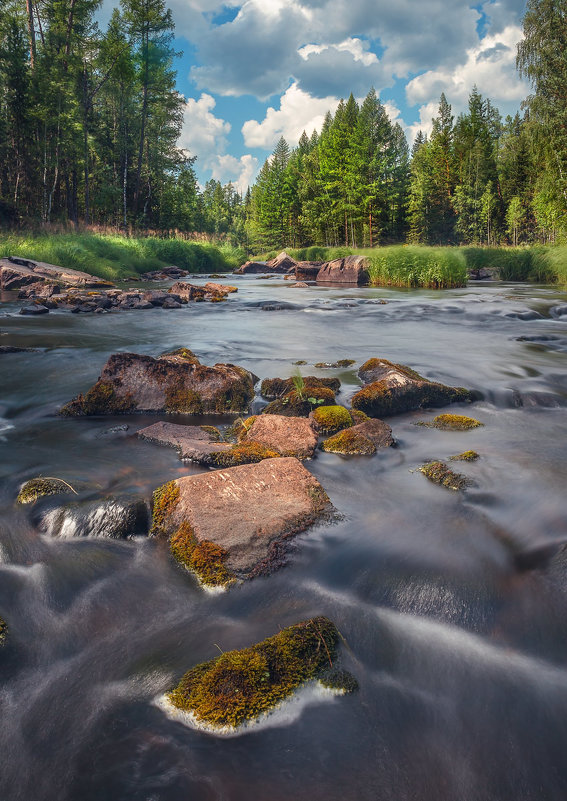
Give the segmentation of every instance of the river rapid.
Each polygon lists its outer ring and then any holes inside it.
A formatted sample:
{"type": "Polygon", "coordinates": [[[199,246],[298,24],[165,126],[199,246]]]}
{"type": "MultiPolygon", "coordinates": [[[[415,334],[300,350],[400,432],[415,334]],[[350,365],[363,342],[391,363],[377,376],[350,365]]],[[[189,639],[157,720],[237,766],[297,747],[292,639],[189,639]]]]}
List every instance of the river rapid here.
{"type": "MultiPolygon", "coordinates": [[[[40,349],[0,356],[0,613],[9,623],[9,638],[0,652],[0,798],[4,801],[426,801],[563,801],[567,796],[567,584],[567,462],[567,294],[553,287],[483,282],[448,291],[323,287],[293,288],[284,280],[229,276],[240,289],[224,303],[192,303],[179,310],[159,309],[91,315],[54,312],[38,318],[17,315],[21,304],[8,296],[0,306],[0,344],[40,349]],[[37,475],[56,476],[106,496],[147,496],[163,482],[206,469],[180,461],[175,451],[138,440],[135,431],[157,420],[146,416],[58,419],[56,408],[93,384],[110,353],[126,350],[155,356],[182,345],[191,348],[205,364],[229,362],[246,367],[261,378],[294,375],[296,360],[306,360],[302,375],[338,376],[343,384],[337,401],[345,403],[360,385],[356,371],[372,355],[410,366],[428,378],[481,391],[484,401],[443,410],[472,415],[486,425],[473,431],[447,432],[413,425],[438,413],[429,410],[388,418],[398,445],[368,457],[347,458],[321,452],[306,465],[324,487],[341,516],[298,535],[287,568],[216,595],[206,592],[173,562],[165,545],[141,536],[124,542],[101,537],[46,537],[36,530],[33,511],[13,503],[22,482],[37,475]],[[263,727],[226,740],[170,720],[153,702],[192,666],[233,648],[243,648],[313,615],[327,615],[344,635],[343,665],[359,679],[358,693],[323,701],[313,696],[263,727]],[[417,469],[431,459],[444,459],[471,448],[481,454],[479,462],[453,464],[472,481],[466,491],[456,493],[430,483],[417,469]],[[355,358],[350,369],[314,369],[313,363],[355,358]]],[[[196,423],[228,424],[231,419],[208,417],[196,423]]]]}

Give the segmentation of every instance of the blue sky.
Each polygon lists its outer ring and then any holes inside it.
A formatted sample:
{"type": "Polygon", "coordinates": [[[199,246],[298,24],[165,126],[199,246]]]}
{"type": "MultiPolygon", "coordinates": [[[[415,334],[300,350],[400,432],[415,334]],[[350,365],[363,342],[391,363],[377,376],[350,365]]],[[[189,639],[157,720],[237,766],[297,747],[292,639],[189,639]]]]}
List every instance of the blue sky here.
{"type": "MultiPolygon", "coordinates": [[[[304,128],[309,134],[321,125],[326,110],[336,108],[339,98],[352,93],[361,100],[374,85],[393,120],[401,123],[411,144],[418,129],[429,130],[442,90],[457,113],[465,109],[469,92],[475,83],[482,94],[491,98],[503,114],[516,113],[529,88],[519,80],[515,70],[516,43],[520,40],[525,0],[489,0],[472,5],[462,0],[243,0],[169,0],[176,25],[176,48],[183,53],[177,61],[178,87],[186,99],[181,145],[198,158],[195,167],[201,184],[211,177],[234,184],[243,192],[252,181],[282,134],[293,147],[304,128]]],[[[101,17],[108,16],[112,4],[106,0],[101,17]]]]}

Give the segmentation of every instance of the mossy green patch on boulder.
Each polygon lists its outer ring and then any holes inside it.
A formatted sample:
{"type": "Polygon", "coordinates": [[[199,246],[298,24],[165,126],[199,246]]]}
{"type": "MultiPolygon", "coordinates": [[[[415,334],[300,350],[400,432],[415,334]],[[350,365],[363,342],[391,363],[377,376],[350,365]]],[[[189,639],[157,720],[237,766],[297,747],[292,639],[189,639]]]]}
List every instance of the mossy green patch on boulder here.
{"type": "Polygon", "coordinates": [[[72,486],[63,480],[56,478],[50,478],[38,477],[25,482],[22,486],[17,497],[17,503],[22,504],[27,504],[34,503],[39,499],[46,496],[69,493],[76,493],[72,486]]]}
{"type": "Polygon", "coordinates": [[[262,414],[273,414],[285,416],[300,417],[308,417],[313,410],[319,406],[328,405],[335,405],[335,394],[332,389],[321,386],[308,386],[302,391],[293,390],[271,402],[262,410],[262,414]]]}
{"type": "Polygon", "coordinates": [[[152,526],[149,534],[156,536],[163,536],[167,534],[165,523],[175,508],[179,501],[180,493],[179,485],[175,481],[171,481],[155,489],[153,494],[152,513],[152,526]]]}
{"type": "Polygon", "coordinates": [[[467,481],[466,477],[453,471],[444,463],[440,461],[433,461],[422,466],[418,469],[431,481],[439,485],[455,491],[463,489],[467,486],[467,481]]]}
{"type": "Polygon", "coordinates": [[[211,464],[220,467],[232,467],[247,464],[257,463],[265,459],[278,458],[281,454],[255,441],[246,441],[234,445],[229,449],[210,454],[211,464]]]}
{"type": "Polygon", "coordinates": [[[480,456],[476,451],[472,450],[468,450],[460,454],[450,457],[450,461],[466,461],[470,462],[478,460],[480,456]]]}
{"type": "Polygon", "coordinates": [[[418,424],[428,427],[436,428],[442,430],[448,430],[459,431],[482,427],[484,424],[473,418],[464,415],[448,414],[442,414],[437,416],[430,422],[424,422],[418,424]]]}
{"type": "MultiPolygon", "coordinates": [[[[257,720],[293,694],[301,685],[323,677],[336,667],[339,634],[333,623],[324,617],[319,617],[285,628],[278,634],[247,648],[227,652],[209,661],[196,666],[183,676],[178,686],[166,696],[174,707],[192,714],[196,722],[216,728],[228,728],[233,730],[245,723],[257,720]]],[[[347,673],[343,678],[341,689],[350,692],[357,685],[347,673]]],[[[335,669],[334,677],[341,685],[340,676],[335,669]]]]}
{"type": "Polygon", "coordinates": [[[352,419],[355,424],[359,424],[370,420],[371,418],[363,412],[357,409],[350,409],[350,414],[352,419]]]}
{"type": "Polygon", "coordinates": [[[322,406],[315,409],[311,415],[317,426],[319,431],[324,434],[333,434],[338,432],[353,425],[353,420],[351,414],[345,407],[338,405],[322,406]]]}
{"type": "Polygon", "coordinates": [[[376,447],[372,441],[365,435],[351,429],[346,429],[336,434],[323,442],[320,448],[324,451],[346,455],[373,455],[376,451],[376,447]]]}
{"type": "Polygon", "coordinates": [[[203,584],[210,587],[223,587],[235,581],[236,577],[224,564],[228,556],[228,552],[217,544],[204,540],[199,543],[190,525],[185,520],[170,539],[170,550],[175,559],[186,568],[194,572],[203,584]]]}
{"type": "Polygon", "coordinates": [[[123,396],[117,394],[112,383],[108,381],[98,380],[85,394],[81,394],[61,408],[59,413],[63,416],[85,416],[125,414],[132,411],[135,406],[133,397],[130,392],[123,396]]]}
{"type": "Polygon", "coordinates": [[[256,419],[255,415],[245,418],[238,418],[225,432],[227,438],[231,440],[233,439],[240,441],[247,433],[252,426],[256,419]]]}

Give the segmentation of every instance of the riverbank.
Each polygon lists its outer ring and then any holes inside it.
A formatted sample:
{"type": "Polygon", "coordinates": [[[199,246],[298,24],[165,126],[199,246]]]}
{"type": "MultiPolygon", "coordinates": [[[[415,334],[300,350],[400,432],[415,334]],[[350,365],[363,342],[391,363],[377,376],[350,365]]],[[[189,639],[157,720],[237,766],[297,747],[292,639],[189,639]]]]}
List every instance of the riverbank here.
{"type": "MultiPolygon", "coordinates": [[[[417,288],[453,288],[465,286],[469,274],[484,271],[501,280],[567,285],[567,246],[499,247],[443,247],[400,245],[394,245],[370,249],[355,249],[343,247],[312,247],[286,250],[297,261],[327,261],[353,254],[365,255],[369,260],[370,284],[417,288]]],[[[275,249],[257,259],[270,259],[276,255],[275,249]]]]}
{"type": "Polygon", "coordinates": [[[103,235],[87,233],[41,234],[10,232],[0,232],[0,256],[19,256],[65,267],[84,271],[107,280],[118,280],[174,264],[193,273],[225,272],[234,270],[245,261],[244,251],[229,245],[214,245],[178,239],[161,239],[153,237],[129,238],[118,235],[103,235]]]}

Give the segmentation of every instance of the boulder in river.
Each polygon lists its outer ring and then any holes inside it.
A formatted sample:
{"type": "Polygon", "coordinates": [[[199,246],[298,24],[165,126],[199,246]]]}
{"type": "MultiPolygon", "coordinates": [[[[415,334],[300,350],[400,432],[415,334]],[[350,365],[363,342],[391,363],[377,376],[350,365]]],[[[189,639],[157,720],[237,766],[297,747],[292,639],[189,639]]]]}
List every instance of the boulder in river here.
{"type": "Polygon", "coordinates": [[[109,358],[96,384],[83,395],[78,396],[63,407],[59,412],[65,416],[71,416],[134,413],[141,412],[195,414],[225,414],[245,412],[254,395],[254,384],[257,378],[243,368],[230,364],[217,364],[212,367],[204,366],[188,348],[182,348],[157,358],[131,353],[117,353],[109,358]]]}
{"type": "Polygon", "coordinates": [[[465,461],[470,462],[478,460],[480,456],[476,451],[472,450],[468,450],[457,455],[450,457],[450,461],[465,461]]]}
{"type": "Polygon", "coordinates": [[[297,262],[284,251],[282,251],[274,258],[266,262],[266,266],[269,272],[286,273],[296,268],[297,262]]]}
{"type": "Polygon", "coordinates": [[[253,441],[275,451],[283,456],[293,456],[301,460],[312,457],[317,445],[317,436],[312,421],[304,417],[294,417],[272,414],[256,416],[240,440],[244,443],[253,441]]]}
{"type": "Polygon", "coordinates": [[[266,272],[267,266],[265,262],[248,261],[235,271],[236,274],[261,274],[266,272]]]}
{"type": "Polygon", "coordinates": [[[322,265],[316,276],[317,283],[335,283],[359,285],[367,285],[369,282],[368,261],[365,257],[352,255],[341,259],[337,259],[326,263],[322,265]]]}
{"type": "Polygon", "coordinates": [[[21,308],[19,313],[22,315],[40,315],[49,313],[49,308],[45,305],[37,303],[32,303],[32,304],[25,306],[21,308]]]}
{"type": "Polygon", "coordinates": [[[84,272],[58,266],[35,260],[12,256],[0,259],[0,288],[4,290],[14,290],[37,282],[58,283],[68,286],[87,288],[105,287],[112,286],[112,283],[84,272]]]}
{"type": "Polygon", "coordinates": [[[312,411],[319,406],[328,405],[335,405],[335,394],[333,390],[324,386],[318,385],[306,385],[300,389],[294,389],[270,403],[262,410],[262,414],[271,414],[282,415],[292,417],[309,417],[312,411]]]}
{"type": "Polygon", "coordinates": [[[305,261],[301,262],[298,262],[295,267],[295,277],[297,281],[315,281],[320,270],[323,265],[323,262],[311,261],[305,261]]]}
{"type": "Polygon", "coordinates": [[[346,428],[352,427],[354,423],[353,419],[349,410],[342,406],[338,405],[333,405],[329,406],[320,406],[313,411],[310,416],[319,431],[324,435],[334,434],[346,428]]]}
{"type": "Polygon", "coordinates": [[[359,376],[368,384],[352,397],[352,408],[360,410],[373,417],[389,416],[415,410],[425,406],[441,406],[456,402],[464,402],[478,399],[478,395],[464,388],[448,386],[427,380],[410,368],[403,365],[395,364],[385,359],[371,358],[359,369],[359,376]]]}
{"type": "Polygon", "coordinates": [[[452,471],[446,464],[441,461],[434,461],[426,464],[419,468],[419,469],[430,481],[439,485],[455,491],[466,488],[468,483],[467,478],[463,475],[452,471]]]}
{"type": "Polygon", "coordinates": [[[372,419],[341,431],[323,442],[321,447],[324,451],[348,455],[373,455],[378,448],[389,447],[395,444],[390,426],[378,419],[372,419]]]}
{"type": "Polygon", "coordinates": [[[147,502],[140,498],[108,498],[103,500],[69,504],[43,512],[39,526],[42,533],[50,536],[63,538],[80,537],[99,537],[115,539],[124,539],[136,536],[144,536],[148,534],[149,526],[149,510],[147,502]]]}
{"type": "Polygon", "coordinates": [[[152,534],[169,537],[171,551],[179,562],[195,572],[205,584],[225,586],[235,579],[246,579],[271,572],[284,563],[285,545],[293,535],[306,529],[332,508],[329,498],[320,484],[296,458],[265,459],[261,462],[177,479],[159,488],[154,494],[152,534]]]}
{"type": "Polygon", "coordinates": [[[187,713],[193,725],[213,731],[229,733],[237,731],[239,727],[255,722],[290,697],[302,686],[315,681],[338,694],[344,694],[356,690],[357,682],[351,675],[338,669],[340,634],[332,622],[325,617],[317,617],[289,627],[255,645],[243,649],[226,652],[189,670],[174,689],[167,693],[164,706],[187,713]]]}

